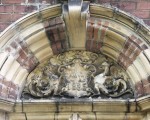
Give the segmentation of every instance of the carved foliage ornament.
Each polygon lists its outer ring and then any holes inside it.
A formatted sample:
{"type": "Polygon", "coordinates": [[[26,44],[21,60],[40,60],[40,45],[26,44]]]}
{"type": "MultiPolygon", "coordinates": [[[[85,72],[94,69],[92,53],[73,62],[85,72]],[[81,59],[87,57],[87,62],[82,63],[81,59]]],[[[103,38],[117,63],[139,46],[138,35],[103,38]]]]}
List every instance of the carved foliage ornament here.
{"type": "Polygon", "coordinates": [[[91,52],[83,51],[70,51],[65,53],[54,56],[46,61],[46,62],[40,65],[31,73],[27,79],[27,84],[26,82],[25,88],[22,94],[22,97],[27,98],[41,98],[56,97],[79,98],[87,97],[116,98],[125,98],[132,97],[133,95],[132,90],[129,83],[129,78],[123,69],[112,60],[113,59],[108,58],[101,54],[96,54],[91,52]]]}

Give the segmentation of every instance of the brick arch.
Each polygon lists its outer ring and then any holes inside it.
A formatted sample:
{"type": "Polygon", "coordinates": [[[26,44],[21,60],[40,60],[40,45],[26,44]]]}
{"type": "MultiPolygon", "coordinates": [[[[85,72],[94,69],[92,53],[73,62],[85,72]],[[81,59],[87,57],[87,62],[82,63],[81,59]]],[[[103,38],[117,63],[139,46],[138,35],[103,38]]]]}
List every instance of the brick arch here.
{"type": "MultiPolygon", "coordinates": [[[[70,50],[79,48],[71,48],[69,44],[69,40],[67,34],[66,25],[64,21],[62,16],[61,5],[55,5],[30,14],[20,19],[3,31],[0,37],[0,45],[1,49],[0,58],[0,94],[1,98],[6,99],[15,99],[19,98],[25,82],[26,78],[31,71],[38,65],[51,56],[57,54],[70,50]]],[[[85,47],[81,48],[82,49],[98,53],[101,52],[115,60],[119,64],[124,68],[131,78],[132,80],[131,82],[135,88],[138,96],[142,96],[146,95],[150,93],[150,85],[149,81],[150,67],[149,58],[150,60],[149,47],[150,29],[144,24],[140,22],[140,20],[117,9],[116,8],[90,4],[90,16],[87,21],[87,25],[86,42],[85,47]]]]}

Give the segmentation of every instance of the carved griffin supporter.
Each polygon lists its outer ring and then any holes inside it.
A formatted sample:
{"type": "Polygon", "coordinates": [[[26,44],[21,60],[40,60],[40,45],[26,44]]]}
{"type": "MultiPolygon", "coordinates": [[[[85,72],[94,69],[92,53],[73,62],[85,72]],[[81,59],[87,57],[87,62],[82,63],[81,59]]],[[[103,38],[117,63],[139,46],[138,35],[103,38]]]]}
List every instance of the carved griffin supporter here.
{"type": "Polygon", "coordinates": [[[104,71],[96,76],[94,78],[95,88],[98,92],[100,95],[100,92],[106,95],[106,96],[113,97],[118,97],[126,93],[132,93],[132,90],[131,89],[127,89],[127,81],[125,80],[127,77],[123,71],[118,68],[115,68],[112,64],[112,66],[107,62],[106,61],[101,64],[101,67],[103,67],[104,71]],[[118,73],[113,73],[116,72],[118,73]]]}
{"type": "Polygon", "coordinates": [[[113,98],[122,97],[132,97],[132,90],[130,89],[129,78],[123,69],[118,65],[110,59],[101,54],[96,54],[91,52],[83,51],[70,51],[65,53],[54,56],[42,64],[37,67],[29,76],[27,79],[27,82],[24,90],[22,94],[23,99],[24,98],[29,98],[31,97],[36,98],[57,97],[77,98],[88,97],[98,97],[105,98],[109,97],[113,98]]]}

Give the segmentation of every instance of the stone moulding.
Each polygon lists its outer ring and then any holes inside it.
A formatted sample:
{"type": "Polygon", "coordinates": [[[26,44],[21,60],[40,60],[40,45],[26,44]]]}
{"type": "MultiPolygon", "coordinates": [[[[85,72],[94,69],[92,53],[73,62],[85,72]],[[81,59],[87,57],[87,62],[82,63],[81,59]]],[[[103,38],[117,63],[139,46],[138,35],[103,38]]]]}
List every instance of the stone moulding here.
{"type": "Polygon", "coordinates": [[[72,99],[74,100],[66,99],[41,100],[22,100],[24,101],[18,100],[14,108],[15,112],[22,112],[22,105],[23,107],[23,112],[29,113],[30,112],[69,112],[91,112],[116,113],[120,112],[121,113],[126,113],[124,112],[130,113],[134,113],[145,112],[149,111],[150,103],[149,99],[150,97],[150,96],[149,96],[134,100],[136,99],[125,100],[121,100],[105,99],[101,100],[95,99],[79,99],[81,100],[72,99]],[[40,108],[40,109],[37,108],[41,107],[40,108]],[[33,108],[35,109],[32,109],[33,108]]]}
{"type": "MultiPolygon", "coordinates": [[[[81,119],[85,119],[84,116],[85,114],[85,116],[89,115],[89,117],[93,120],[95,119],[95,115],[101,120],[101,117],[105,118],[107,120],[116,120],[116,119],[120,120],[126,117],[131,120],[143,120],[144,114],[144,112],[149,110],[147,106],[149,106],[149,98],[146,98],[147,100],[147,102],[140,99],[137,99],[137,104],[134,99],[132,99],[127,102],[127,100],[110,100],[106,99],[101,100],[93,99],[94,100],[88,99],[83,99],[79,101],[67,99],[62,100],[64,101],[58,99],[56,100],[17,100],[17,102],[15,106],[14,105],[14,110],[16,114],[16,116],[14,113],[14,115],[10,113],[9,116],[13,115],[12,118],[15,117],[19,116],[23,113],[24,114],[26,114],[27,118],[33,117],[34,119],[36,118],[42,120],[38,117],[37,113],[42,115],[44,113],[46,116],[45,120],[47,117],[50,119],[53,119],[49,117],[54,115],[55,116],[60,117],[61,120],[63,115],[65,119],[69,119],[72,114],[75,113],[79,114],[79,115],[81,119]],[[90,113],[95,113],[94,116],[90,113]],[[111,115],[111,117],[109,116],[107,115],[111,115]],[[48,114],[48,116],[47,115],[45,114],[48,114]],[[113,119],[112,117],[113,115],[113,119]]],[[[141,98],[144,99],[146,99],[145,98],[141,98]]]]}
{"type": "Polygon", "coordinates": [[[101,100],[95,99],[96,100],[87,99],[83,99],[79,101],[67,99],[59,100],[32,100],[16,100],[16,102],[12,101],[7,102],[9,101],[1,100],[0,103],[0,110],[3,112],[8,112],[7,116],[8,114],[9,119],[14,120],[25,120],[26,116],[28,119],[30,118],[38,120],[44,119],[47,120],[54,120],[54,116],[56,116],[62,118],[63,115],[65,119],[69,119],[72,114],[74,113],[78,113],[82,119],[88,119],[90,118],[92,120],[96,119],[95,117],[99,118],[101,120],[101,116],[103,119],[110,120],[123,119],[125,116],[125,112],[127,112],[126,117],[131,119],[129,120],[142,120],[144,116],[144,113],[148,112],[150,107],[150,96],[146,96],[148,97],[142,97],[136,100],[134,99],[130,99],[128,104],[127,100],[111,100],[105,99],[101,100]],[[111,114],[111,118],[107,116],[111,114]],[[43,118],[40,116],[44,116],[43,118]],[[91,113],[96,113],[94,114],[91,113]]]}
{"type": "MultiPolygon", "coordinates": [[[[96,118],[100,120],[103,118],[106,120],[112,120],[129,118],[131,120],[141,120],[146,113],[150,111],[150,105],[149,86],[146,84],[149,84],[149,76],[150,72],[149,70],[150,52],[149,48],[150,42],[149,40],[150,36],[150,31],[149,27],[144,24],[138,19],[115,8],[110,6],[105,6],[93,4],[89,5],[90,18],[94,17],[94,21],[102,23],[100,27],[107,36],[98,36],[107,38],[104,44],[103,52],[107,55],[112,57],[116,61],[118,60],[118,56],[121,55],[121,60],[127,64],[126,71],[130,76],[133,81],[133,88],[137,89],[139,96],[135,95],[135,99],[120,99],[121,95],[118,99],[109,99],[112,95],[116,95],[126,88],[125,82],[118,82],[123,86],[121,89],[117,89],[118,83],[114,82],[115,86],[110,86],[109,83],[107,85],[101,84],[97,82],[95,74],[99,78],[100,76],[105,82],[104,77],[108,76],[106,73],[102,78],[101,73],[105,74],[99,70],[97,75],[94,71],[95,67],[83,64],[86,62],[77,58],[71,62],[71,64],[66,63],[66,66],[61,65],[57,71],[58,74],[53,75],[52,79],[56,79],[59,78],[62,83],[66,80],[69,84],[67,85],[59,86],[57,91],[54,82],[53,87],[44,82],[42,84],[33,78],[34,83],[29,80],[30,86],[26,93],[32,93],[31,95],[38,98],[36,101],[29,97],[28,100],[20,100],[20,95],[25,82],[26,78],[30,73],[17,62],[15,57],[10,55],[5,49],[12,42],[16,41],[16,38],[22,38],[19,40],[25,41],[28,46],[38,59],[40,64],[48,58],[56,54],[52,48],[51,44],[48,39],[45,32],[45,23],[54,18],[62,16],[61,4],[53,6],[35,12],[17,21],[5,30],[0,36],[0,47],[5,51],[1,51],[8,54],[7,60],[4,60],[5,62],[0,61],[0,64],[7,68],[11,68],[12,69],[3,74],[7,77],[12,77],[13,79],[10,78],[13,82],[19,85],[18,100],[9,101],[6,96],[5,100],[0,102],[0,110],[8,113],[10,120],[28,120],[26,118],[39,120],[43,119],[42,116],[46,116],[45,120],[56,119],[60,120],[64,115],[64,119],[69,119],[73,113],[78,113],[74,116],[83,119],[87,119],[91,116],[93,120],[96,118]],[[79,76],[83,78],[91,78],[88,80],[81,80],[85,85],[88,89],[84,89],[83,84],[80,84],[81,88],[77,93],[78,87],[77,82],[73,82],[69,83],[72,75],[67,76],[66,72],[77,73],[75,70],[73,72],[73,66],[77,66],[81,69],[79,72],[79,76]],[[129,52],[133,50],[126,51],[127,48],[121,48],[129,44],[132,44],[131,48],[140,48],[140,50],[135,52],[135,61],[131,63],[122,57],[126,57],[119,53],[120,51],[129,54],[129,52]],[[91,83],[92,87],[87,85],[87,81],[94,80],[95,77],[95,82],[91,83]],[[18,65],[19,67],[17,70],[13,67],[11,63],[15,63],[13,66],[18,65]],[[40,43],[41,38],[43,43],[45,42],[47,43],[44,47],[40,43]],[[43,100],[43,97],[48,97],[49,95],[51,99],[43,100]],[[118,50],[116,47],[116,44],[114,44],[119,42],[121,43],[120,47],[117,43],[118,50]],[[81,73],[82,70],[86,74],[82,76],[81,73]],[[60,95],[61,99],[53,97],[60,95]],[[110,45],[109,40],[115,41],[110,45]],[[73,97],[73,99],[66,98],[69,97],[73,97]],[[119,25],[121,29],[118,29],[118,25],[119,25]],[[82,97],[88,97],[84,99],[82,97]],[[93,98],[97,96],[97,99],[93,98]],[[135,47],[135,43],[137,46],[135,47]],[[143,44],[136,44],[141,43],[143,44]]],[[[77,45],[76,48],[69,48],[65,50],[85,50],[87,47],[79,48],[77,45]]],[[[108,66],[109,61],[102,64],[108,66]]],[[[59,46],[54,46],[54,50],[58,47],[62,47],[57,44],[59,46]]],[[[94,46],[90,46],[91,51],[94,46]]],[[[27,57],[31,55],[27,53],[27,57]]],[[[77,78],[76,81],[80,81],[77,78]]],[[[57,79],[55,84],[57,85],[57,79]]],[[[130,98],[129,96],[124,98],[130,98]]],[[[90,42],[94,43],[92,40],[90,42]]],[[[92,23],[93,21],[89,21],[92,23]]]]}
{"type": "Polygon", "coordinates": [[[7,100],[2,100],[1,98],[0,103],[0,110],[4,112],[13,112],[14,111],[15,101],[9,100],[5,101],[7,100]]]}
{"type": "MultiPolygon", "coordinates": [[[[40,40],[38,38],[41,34],[45,34],[44,31],[44,22],[47,22],[48,19],[51,19],[62,15],[61,3],[57,5],[48,7],[39,11],[37,11],[26,16],[22,18],[14,23],[1,33],[0,38],[0,44],[1,48],[5,49],[10,42],[15,41],[16,37],[18,37],[25,41],[27,41],[30,46],[29,42],[30,43],[35,43],[37,42],[32,42],[36,39],[40,40]],[[40,24],[41,27],[39,32],[38,27],[35,28],[38,30],[33,30],[33,26],[38,25],[36,24],[40,24]],[[35,35],[36,37],[34,39],[30,39],[30,37],[35,35]]],[[[143,39],[141,40],[144,41],[149,45],[149,38],[150,36],[149,27],[142,23],[141,20],[139,20],[136,18],[120,10],[116,10],[116,8],[109,6],[98,5],[94,4],[90,4],[89,6],[89,10],[91,17],[99,18],[103,19],[103,18],[114,22],[124,26],[127,30],[130,30],[138,36],[139,36],[143,39]],[[140,24],[140,29],[137,29],[137,25],[138,27],[140,24]],[[113,14],[115,14],[115,16],[113,19],[113,14]],[[108,11],[109,12],[104,12],[104,11],[108,11]],[[139,25],[136,24],[138,23],[139,25]]],[[[138,71],[136,67],[139,67],[135,65],[132,66],[130,66],[130,71],[128,71],[133,77],[138,76],[137,74],[138,72],[141,73],[141,71],[138,71]],[[131,74],[130,72],[131,70],[131,74]]],[[[145,63],[145,59],[146,56],[146,59],[149,59],[149,49],[143,51],[141,57],[139,61],[145,63]],[[142,56],[144,53],[144,57],[142,56]]],[[[39,59],[44,58],[51,57],[49,56],[53,55],[53,52],[49,50],[47,53],[49,52],[49,54],[42,54],[39,59]]],[[[19,81],[19,88],[22,88],[23,85],[20,83],[24,83],[25,79],[22,79],[22,81],[20,76],[20,80],[12,79],[18,81],[19,81]]],[[[36,49],[39,49],[36,54],[41,55],[41,50],[44,50],[42,46],[41,48],[40,44],[36,49]]],[[[112,31],[115,33],[110,37],[117,37],[114,35],[119,35],[121,34],[117,32],[119,31],[112,31]]],[[[141,84],[140,84],[137,89],[141,92],[141,87],[140,89],[141,84]]],[[[143,80],[138,80],[140,79],[139,77],[137,81],[136,80],[132,82],[135,82],[139,81],[139,83],[143,80]]],[[[22,90],[20,89],[18,95],[19,93],[18,97],[20,97],[19,95],[21,94],[22,90]]],[[[148,91],[147,92],[143,94],[141,93],[139,94],[145,95],[149,94],[148,91]]],[[[43,39],[47,39],[47,35],[43,36],[43,39]]],[[[24,68],[20,67],[20,70],[24,71],[24,68]]],[[[17,74],[15,71],[13,75],[10,76],[14,76],[17,74]]],[[[26,76],[30,73],[26,72],[25,72],[26,76]]],[[[18,76],[20,75],[21,77],[21,73],[18,73],[18,76]]],[[[9,64],[10,65],[8,61],[8,66],[9,67],[10,67],[9,64]]],[[[71,49],[73,48],[69,48],[69,50],[71,49]]],[[[50,49],[52,48],[50,47],[49,47],[50,49]]],[[[116,57],[118,55],[117,53],[116,57]]],[[[149,70],[145,71],[148,72],[148,71],[149,70]]],[[[74,48],[77,49],[79,48],[74,48]]],[[[86,48],[81,48],[84,49],[86,48]]]]}

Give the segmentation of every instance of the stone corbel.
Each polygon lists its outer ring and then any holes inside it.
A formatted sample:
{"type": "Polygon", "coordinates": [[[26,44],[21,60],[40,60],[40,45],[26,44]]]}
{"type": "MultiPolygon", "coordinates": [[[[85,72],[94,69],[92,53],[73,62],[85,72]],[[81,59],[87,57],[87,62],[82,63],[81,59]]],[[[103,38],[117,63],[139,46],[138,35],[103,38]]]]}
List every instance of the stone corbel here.
{"type": "Polygon", "coordinates": [[[85,47],[86,35],[86,24],[89,13],[88,10],[89,12],[89,2],[81,0],[69,0],[68,3],[64,4],[63,7],[63,14],[64,20],[65,22],[67,27],[67,31],[70,43],[70,47],[75,48],[81,48],[85,47]]]}

